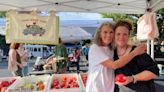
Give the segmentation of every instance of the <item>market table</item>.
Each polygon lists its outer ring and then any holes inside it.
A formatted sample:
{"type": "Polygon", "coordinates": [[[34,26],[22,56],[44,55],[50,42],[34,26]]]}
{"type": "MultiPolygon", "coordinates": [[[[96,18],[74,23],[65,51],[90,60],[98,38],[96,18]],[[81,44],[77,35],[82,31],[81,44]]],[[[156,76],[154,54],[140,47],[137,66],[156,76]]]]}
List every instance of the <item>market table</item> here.
{"type": "Polygon", "coordinates": [[[42,71],[33,71],[28,73],[28,75],[39,75],[50,74],[51,75],[55,73],[53,70],[44,70],[42,71]]]}

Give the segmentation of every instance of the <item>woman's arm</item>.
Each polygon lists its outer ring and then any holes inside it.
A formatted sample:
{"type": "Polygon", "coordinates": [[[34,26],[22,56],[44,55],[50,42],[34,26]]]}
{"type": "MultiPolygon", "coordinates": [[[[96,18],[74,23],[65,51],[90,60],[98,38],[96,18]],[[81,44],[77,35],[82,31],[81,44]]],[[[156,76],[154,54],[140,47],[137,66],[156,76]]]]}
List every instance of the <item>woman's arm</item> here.
{"type": "Polygon", "coordinates": [[[132,60],[135,56],[140,55],[146,52],[146,45],[144,44],[142,44],[140,45],[133,50],[133,51],[126,55],[115,61],[111,60],[107,60],[103,62],[102,61],[102,65],[103,65],[110,68],[115,69],[120,68],[124,66],[128,63],[131,61],[129,60],[132,60]]]}
{"type": "Polygon", "coordinates": [[[16,51],[15,50],[11,50],[10,55],[11,59],[11,63],[13,67],[16,63],[18,65],[16,57],[16,51]]]}
{"type": "Polygon", "coordinates": [[[133,75],[134,79],[136,82],[139,81],[147,81],[153,79],[157,77],[158,76],[150,71],[146,70],[143,71],[135,75],[133,75]]]}
{"type": "Polygon", "coordinates": [[[146,53],[143,54],[139,56],[135,57],[137,63],[136,63],[138,67],[138,69],[140,72],[136,74],[134,74],[130,76],[125,77],[126,81],[120,85],[126,85],[132,82],[135,83],[138,81],[146,81],[156,78],[159,74],[159,69],[156,62],[146,53]]]}
{"type": "Polygon", "coordinates": [[[55,55],[56,54],[52,55],[46,60],[46,63],[53,63],[49,61],[51,61],[51,59],[52,61],[55,56],[55,55]]]}
{"type": "Polygon", "coordinates": [[[129,76],[124,77],[124,78],[126,81],[122,83],[118,82],[116,82],[116,84],[121,85],[126,85],[132,82],[132,83],[136,83],[138,81],[148,81],[157,77],[158,76],[150,71],[146,70],[143,71],[135,75],[129,76]]]}
{"type": "Polygon", "coordinates": [[[133,75],[133,76],[136,82],[137,81],[146,81],[156,78],[159,74],[159,69],[156,62],[150,57],[150,54],[149,56],[146,52],[145,54],[143,54],[140,56],[136,57],[137,61],[137,64],[139,68],[141,71],[140,73],[133,75]]]}
{"type": "Polygon", "coordinates": [[[22,68],[23,68],[23,65],[17,62],[17,54],[16,50],[14,51],[13,49],[11,56],[11,61],[12,65],[15,64],[16,64],[22,68]]]}

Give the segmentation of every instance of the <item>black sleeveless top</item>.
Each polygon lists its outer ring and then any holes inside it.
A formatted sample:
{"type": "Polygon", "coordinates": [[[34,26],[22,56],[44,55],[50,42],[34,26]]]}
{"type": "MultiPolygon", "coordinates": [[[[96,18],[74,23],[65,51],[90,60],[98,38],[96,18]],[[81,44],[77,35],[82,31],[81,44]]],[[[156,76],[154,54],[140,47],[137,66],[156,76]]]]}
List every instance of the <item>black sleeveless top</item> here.
{"type": "MultiPolygon", "coordinates": [[[[17,61],[20,65],[21,63],[21,58],[17,51],[16,50],[17,56],[17,61]]],[[[18,65],[17,65],[18,69],[23,69],[18,65]]]]}
{"type": "MultiPolygon", "coordinates": [[[[154,61],[147,53],[143,53],[145,54],[139,55],[137,56],[132,59],[128,64],[121,68],[115,70],[115,75],[122,73],[126,75],[127,76],[129,76],[137,74],[145,70],[151,71],[153,73],[157,75],[159,75],[159,70],[157,66],[157,63],[155,62],[154,61]]],[[[138,81],[138,82],[134,84],[135,83],[130,83],[127,85],[125,86],[131,89],[136,91],[137,92],[155,92],[155,86],[153,78],[152,80],[146,81],[138,81]]],[[[114,52],[114,60],[120,59],[119,58],[117,54],[117,49],[115,49],[114,52]]],[[[118,92],[118,87],[116,84],[115,90],[117,90],[114,92],[118,92]]],[[[133,49],[137,46],[132,46],[132,50],[130,51],[135,50],[133,49]]]]}

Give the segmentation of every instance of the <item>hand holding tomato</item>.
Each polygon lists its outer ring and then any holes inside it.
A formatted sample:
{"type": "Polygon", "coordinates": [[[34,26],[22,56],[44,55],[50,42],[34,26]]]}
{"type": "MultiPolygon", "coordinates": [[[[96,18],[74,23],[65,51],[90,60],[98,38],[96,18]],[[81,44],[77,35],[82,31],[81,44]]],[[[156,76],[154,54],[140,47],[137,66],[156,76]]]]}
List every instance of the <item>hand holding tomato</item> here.
{"type": "Polygon", "coordinates": [[[126,81],[125,77],[127,77],[123,74],[118,74],[118,76],[117,74],[115,78],[116,82],[118,82],[122,83],[126,81]]]}
{"type": "Polygon", "coordinates": [[[118,76],[117,74],[115,78],[116,82],[114,82],[118,85],[126,85],[132,82],[133,82],[133,77],[131,76],[126,76],[123,74],[118,74],[118,76]]]}

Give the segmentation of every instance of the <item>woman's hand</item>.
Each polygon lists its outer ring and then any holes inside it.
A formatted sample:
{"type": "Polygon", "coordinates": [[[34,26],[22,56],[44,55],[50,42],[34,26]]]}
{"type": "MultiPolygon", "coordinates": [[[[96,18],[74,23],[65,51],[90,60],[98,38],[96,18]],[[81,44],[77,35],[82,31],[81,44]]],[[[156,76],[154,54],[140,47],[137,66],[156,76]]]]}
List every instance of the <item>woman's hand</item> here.
{"type": "Polygon", "coordinates": [[[123,82],[120,82],[116,81],[115,83],[118,85],[126,85],[132,82],[133,82],[133,77],[131,76],[126,76],[123,78],[127,81],[123,82]]]}
{"type": "Polygon", "coordinates": [[[142,43],[138,45],[133,51],[133,52],[135,56],[140,55],[144,53],[146,53],[147,48],[146,44],[142,43]]]}

